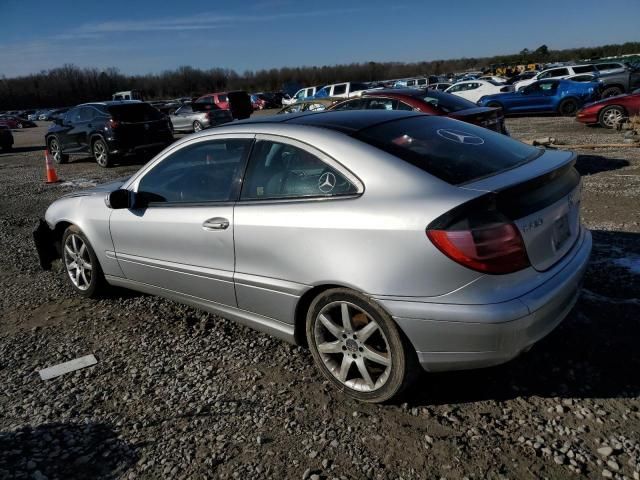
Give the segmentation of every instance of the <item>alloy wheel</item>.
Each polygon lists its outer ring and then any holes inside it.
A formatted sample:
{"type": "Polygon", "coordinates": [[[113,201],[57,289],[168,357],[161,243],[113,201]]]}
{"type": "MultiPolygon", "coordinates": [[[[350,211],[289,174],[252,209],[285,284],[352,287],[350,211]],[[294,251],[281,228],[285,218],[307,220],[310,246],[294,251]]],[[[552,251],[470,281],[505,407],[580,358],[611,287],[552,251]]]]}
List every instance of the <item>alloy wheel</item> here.
{"type": "Polygon", "coordinates": [[[319,356],[326,367],[337,380],[349,388],[362,392],[372,392],[384,386],[391,373],[392,364],[389,343],[383,331],[374,318],[365,311],[352,303],[344,301],[337,301],[328,304],[318,313],[314,327],[314,337],[319,356]]]}
{"type": "Polygon", "coordinates": [[[614,108],[606,111],[603,115],[603,122],[606,126],[610,128],[614,128],[622,121],[623,115],[620,110],[614,108]]]}
{"type": "Polygon", "coordinates": [[[56,163],[60,163],[61,157],[61,152],[60,147],[57,140],[54,139],[50,141],[49,148],[51,154],[53,158],[56,163]]]}
{"type": "Polygon", "coordinates": [[[108,153],[106,147],[102,141],[96,141],[93,148],[96,161],[100,166],[106,166],[108,161],[108,153]]]}
{"type": "Polygon", "coordinates": [[[194,132],[198,132],[202,130],[203,128],[201,123],[197,121],[195,121],[193,125],[194,131],[194,132]]]}
{"type": "Polygon", "coordinates": [[[93,267],[87,246],[82,238],[76,234],[71,234],[66,239],[64,247],[64,261],[67,272],[73,284],[79,289],[85,291],[90,287],[93,273],[93,267]]]}

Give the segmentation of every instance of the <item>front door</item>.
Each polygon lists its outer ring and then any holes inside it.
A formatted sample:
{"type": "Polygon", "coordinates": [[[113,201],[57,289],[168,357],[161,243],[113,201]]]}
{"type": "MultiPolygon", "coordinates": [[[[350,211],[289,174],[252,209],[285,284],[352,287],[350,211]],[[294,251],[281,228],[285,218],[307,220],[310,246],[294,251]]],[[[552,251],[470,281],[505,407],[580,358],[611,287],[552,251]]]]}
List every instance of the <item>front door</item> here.
{"type": "Polygon", "coordinates": [[[233,276],[235,266],[233,209],[246,159],[253,140],[249,136],[228,135],[224,136],[213,135],[197,139],[155,163],[129,188],[135,192],[137,207],[130,209],[114,210],[110,218],[110,226],[116,257],[127,279],[225,305],[236,306],[233,276]]]}

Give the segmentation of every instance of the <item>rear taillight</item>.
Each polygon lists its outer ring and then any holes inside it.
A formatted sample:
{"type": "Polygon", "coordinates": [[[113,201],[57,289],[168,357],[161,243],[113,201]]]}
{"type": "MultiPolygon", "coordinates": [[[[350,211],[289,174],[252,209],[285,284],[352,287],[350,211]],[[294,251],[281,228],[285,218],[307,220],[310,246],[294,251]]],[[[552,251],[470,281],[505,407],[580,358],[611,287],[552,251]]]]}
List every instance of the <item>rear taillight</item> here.
{"type": "Polygon", "coordinates": [[[447,228],[428,228],[426,233],[431,242],[443,253],[456,262],[471,269],[490,274],[505,274],[515,272],[531,266],[522,237],[517,227],[511,222],[498,213],[488,212],[482,214],[475,218],[468,218],[456,221],[454,225],[447,228]]]}

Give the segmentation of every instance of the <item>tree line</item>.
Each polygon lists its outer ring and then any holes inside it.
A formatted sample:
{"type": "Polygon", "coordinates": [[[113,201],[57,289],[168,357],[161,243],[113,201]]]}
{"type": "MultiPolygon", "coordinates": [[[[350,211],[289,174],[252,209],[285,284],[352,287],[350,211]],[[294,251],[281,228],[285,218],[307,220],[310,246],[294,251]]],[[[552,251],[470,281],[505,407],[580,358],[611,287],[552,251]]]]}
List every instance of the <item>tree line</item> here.
{"type": "Polygon", "coordinates": [[[265,91],[294,90],[303,86],[326,84],[342,81],[371,81],[431,74],[437,75],[468,70],[481,70],[493,65],[506,64],[510,65],[583,60],[640,53],[640,42],[628,42],[623,44],[605,45],[597,47],[551,50],[545,44],[533,50],[525,48],[516,54],[477,58],[464,58],[407,63],[395,62],[370,62],[325,66],[284,67],[238,73],[234,70],[222,68],[201,69],[185,66],[155,74],[137,75],[125,75],[114,67],[103,70],[67,65],[38,73],[14,78],[0,77],[0,110],[69,106],[86,102],[110,99],[113,93],[122,90],[141,90],[147,99],[167,99],[179,97],[194,97],[210,92],[230,90],[265,91]]]}

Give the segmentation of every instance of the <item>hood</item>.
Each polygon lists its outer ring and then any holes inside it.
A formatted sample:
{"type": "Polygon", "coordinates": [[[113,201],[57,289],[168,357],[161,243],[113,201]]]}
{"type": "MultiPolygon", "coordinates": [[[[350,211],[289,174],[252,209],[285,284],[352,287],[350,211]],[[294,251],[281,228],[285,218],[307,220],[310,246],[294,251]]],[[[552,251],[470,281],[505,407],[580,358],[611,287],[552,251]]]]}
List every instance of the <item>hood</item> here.
{"type": "Polygon", "coordinates": [[[91,196],[100,195],[117,190],[127,181],[129,177],[98,185],[94,187],[70,193],[61,197],[64,198],[74,197],[91,196]]]}

